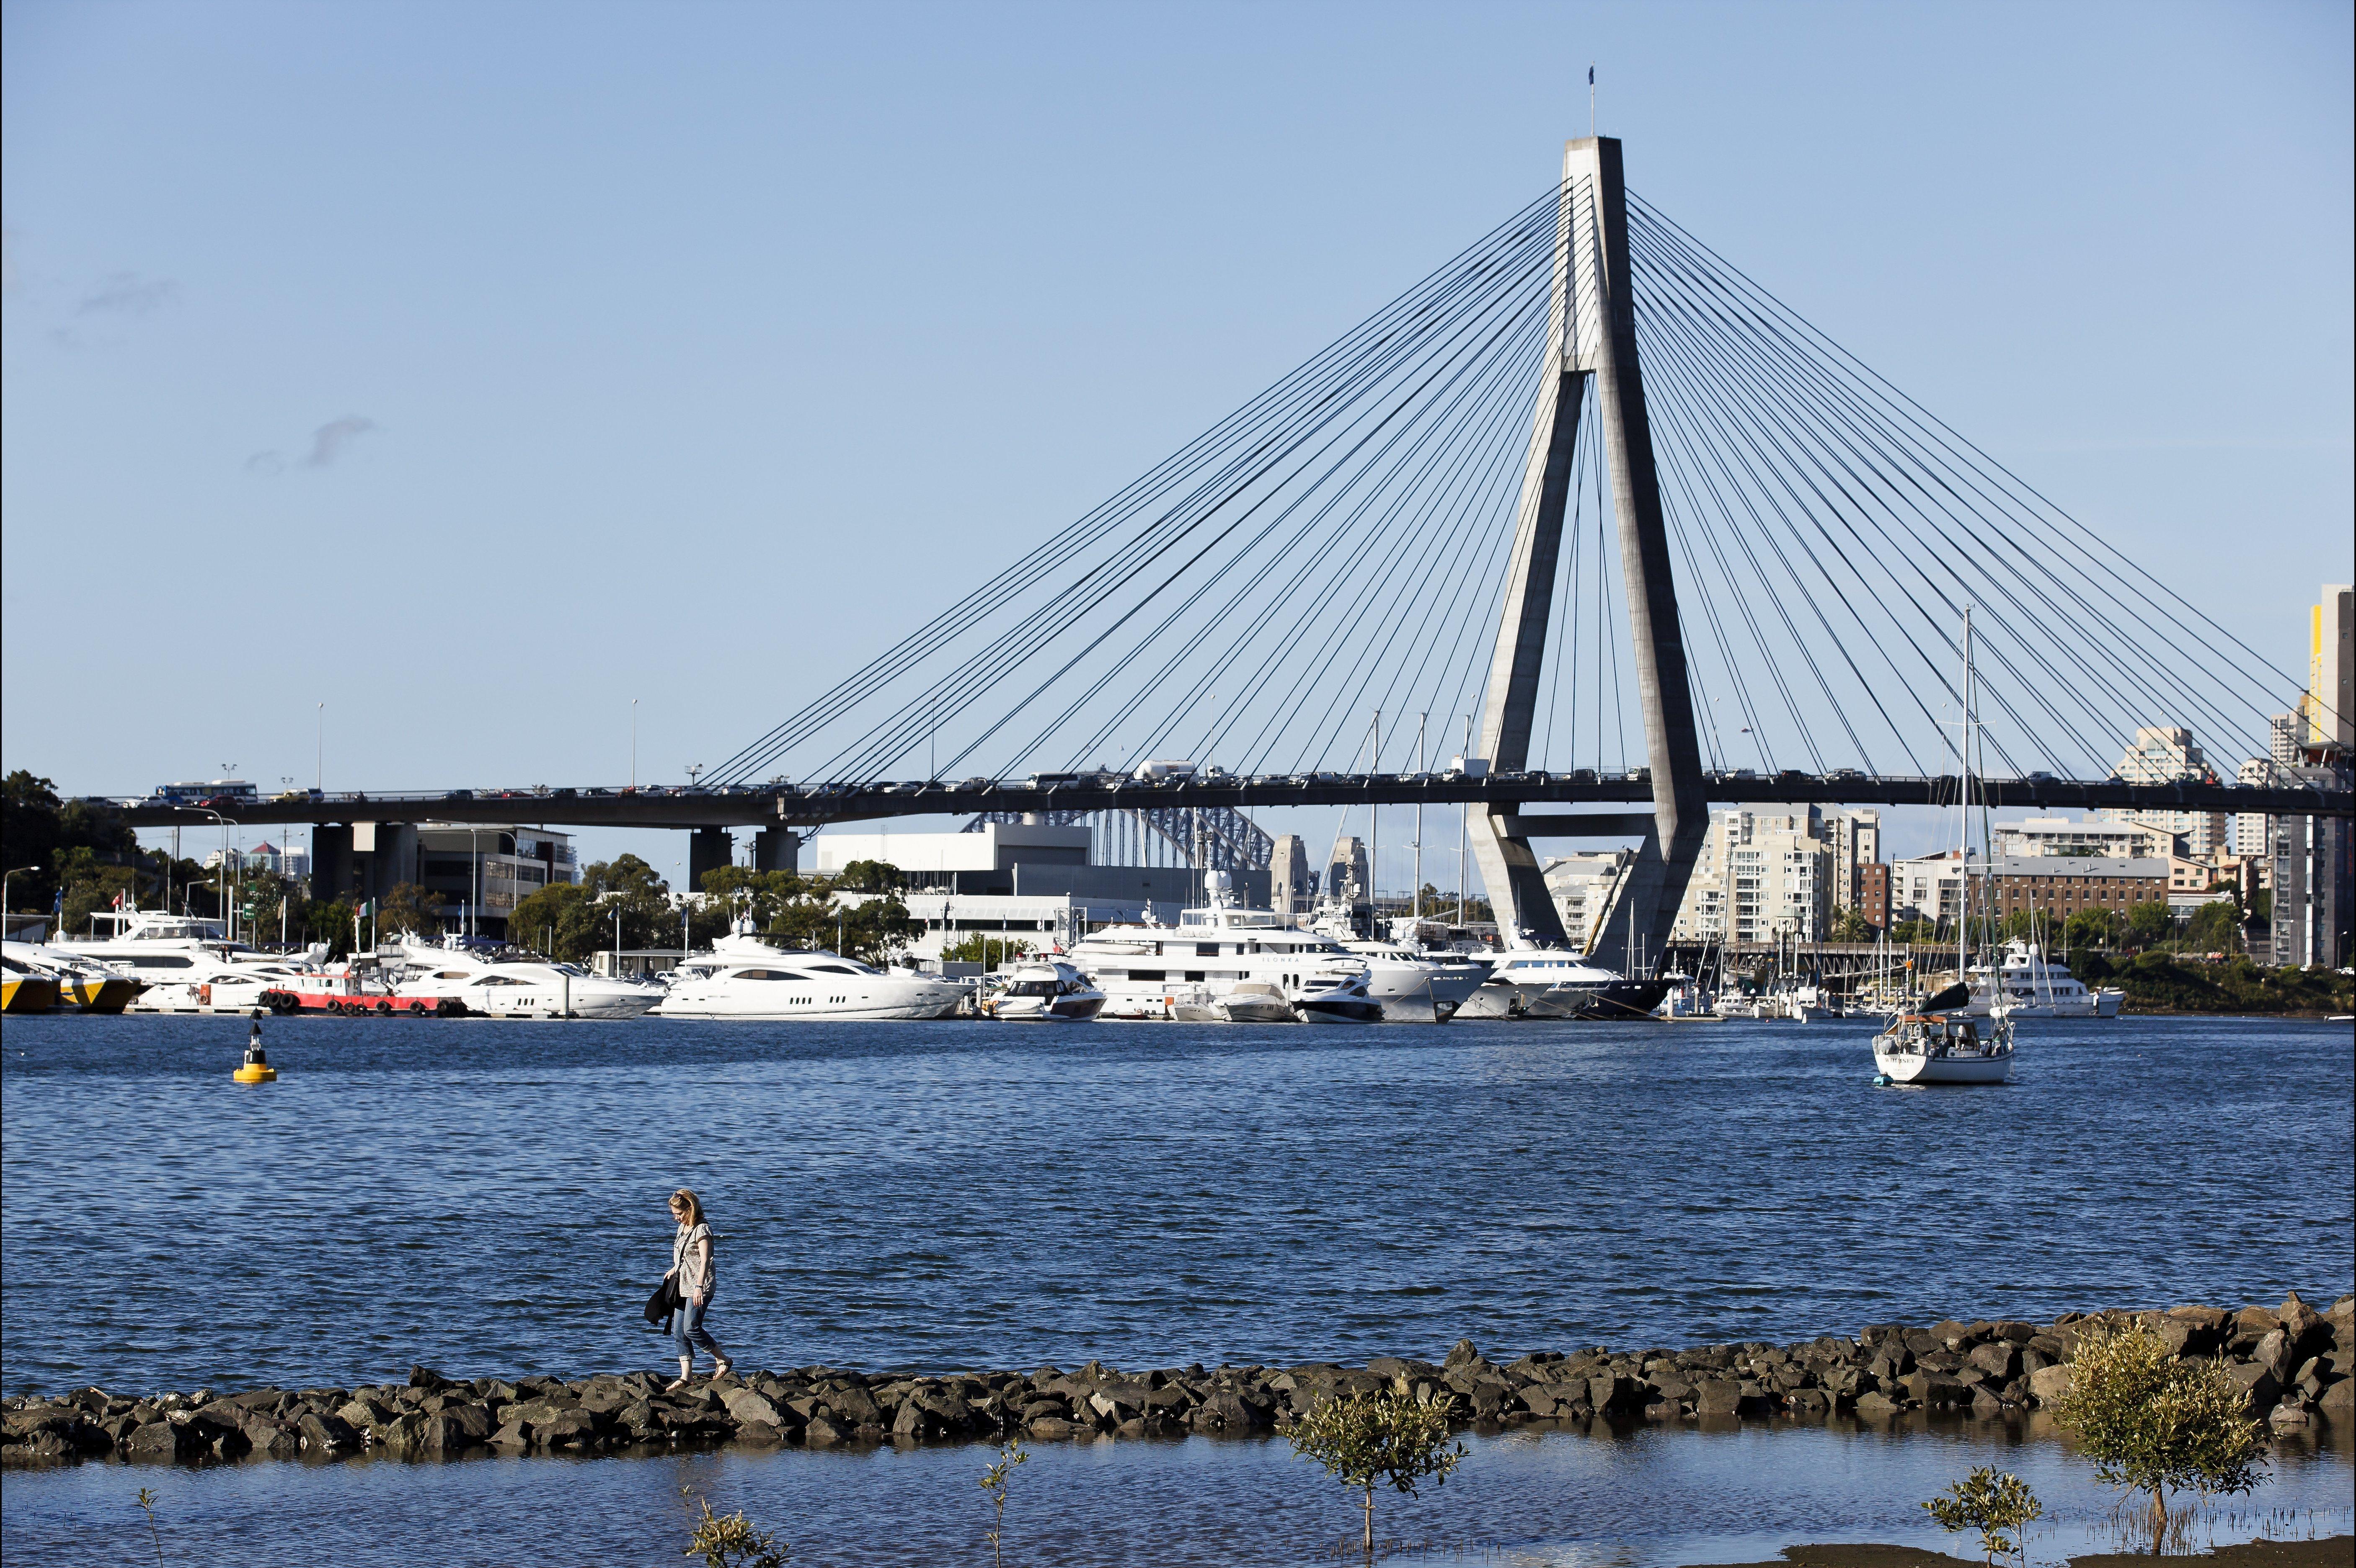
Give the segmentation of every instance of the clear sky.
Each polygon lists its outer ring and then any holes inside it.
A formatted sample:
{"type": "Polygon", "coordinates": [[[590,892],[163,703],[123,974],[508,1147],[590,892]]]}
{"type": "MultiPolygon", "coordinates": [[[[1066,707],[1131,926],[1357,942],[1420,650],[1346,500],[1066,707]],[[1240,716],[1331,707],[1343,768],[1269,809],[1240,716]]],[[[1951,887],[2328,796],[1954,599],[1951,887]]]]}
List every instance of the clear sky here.
{"type": "MultiPolygon", "coordinates": [[[[8,4],[5,6],[5,327],[0,327],[0,752],[72,792],[128,793],[217,772],[310,784],[322,701],[328,787],[621,782],[639,699],[639,777],[662,782],[726,756],[919,616],[1102,497],[1550,184],[1599,68],[1601,129],[1625,138],[1630,184],[2266,655],[2293,667],[2318,583],[2351,577],[2351,32],[2347,5],[385,5],[8,4]]],[[[593,855],[632,844],[667,871],[684,846],[653,834],[589,836],[593,855]]]]}

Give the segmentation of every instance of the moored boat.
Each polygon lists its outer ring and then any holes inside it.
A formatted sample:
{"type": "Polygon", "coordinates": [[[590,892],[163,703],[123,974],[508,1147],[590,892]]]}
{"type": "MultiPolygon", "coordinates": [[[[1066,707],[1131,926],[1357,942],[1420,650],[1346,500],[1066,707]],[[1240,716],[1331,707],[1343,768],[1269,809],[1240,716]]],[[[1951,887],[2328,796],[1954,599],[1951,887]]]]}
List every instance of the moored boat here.
{"type": "Polygon", "coordinates": [[[1021,964],[1012,971],[1006,985],[983,1005],[988,1016],[1002,1020],[1077,1022],[1094,1020],[1105,1006],[1106,997],[1077,967],[1061,960],[1050,959],[1021,964]]]}

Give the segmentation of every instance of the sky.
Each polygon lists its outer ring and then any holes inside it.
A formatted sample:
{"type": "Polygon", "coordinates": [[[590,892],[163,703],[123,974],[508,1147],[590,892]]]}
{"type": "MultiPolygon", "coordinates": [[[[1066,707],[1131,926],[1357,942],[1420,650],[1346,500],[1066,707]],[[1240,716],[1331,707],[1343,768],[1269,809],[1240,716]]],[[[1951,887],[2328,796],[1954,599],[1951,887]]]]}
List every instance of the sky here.
{"type": "MultiPolygon", "coordinates": [[[[1544,189],[1589,122],[1625,141],[1629,184],[2238,635],[2286,668],[2304,663],[2305,605],[2351,570],[2351,51],[2346,5],[818,5],[10,4],[0,11],[0,181],[7,245],[0,338],[0,761],[89,794],[218,775],[369,790],[626,781],[660,782],[723,758],[1020,550],[1085,511],[1544,189]]],[[[632,848],[670,875],[682,835],[587,833],[591,857],[632,848]]]]}

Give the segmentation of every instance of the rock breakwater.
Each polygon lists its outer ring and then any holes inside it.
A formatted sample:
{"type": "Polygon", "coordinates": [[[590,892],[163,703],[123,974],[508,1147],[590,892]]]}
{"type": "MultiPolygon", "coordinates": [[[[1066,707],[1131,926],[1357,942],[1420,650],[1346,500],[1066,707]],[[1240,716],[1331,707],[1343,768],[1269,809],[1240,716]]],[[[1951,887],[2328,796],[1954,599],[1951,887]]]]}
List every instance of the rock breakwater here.
{"type": "Polygon", "coordinates": [[[1450,1397],[1460,1424],[1478,1428],[1680,1421],[1886,1420],[1925,1408],[2000,1419],[2047,1405],[2067,1391],[2071,1350],[2089,1322],[2139,1317],[2156,1326],[2182,1357],[2221,1357],[2249,1392],[2251,1412],[2280,1427],[2356,1419],[2356,1297],[2319,1314],[2294,1293],[2279,1306],[2066,1315],[2048,1325],[2008,1320],[1873,1325],[1853,1338],[1827,1337],[1785,1347],[1751,1341],[1680,1350],[1536,1352],[1498,1366],[1464,1340],[1440,1361],[1379,1356],[1362,1368],[1324,1363],[1120,1371],[1092,1361],[1077,1369],[903,1376],[820,1367],[742,1373],[667,1392],[668,1376],[647,1371],[582,1378],[455,1381],[418,1367],[402,1385],[125,1396],[93,1388],[1,1401],[0,1460],[14,1466],[94,1457],[201,1464],[262,1456],[330,1459],[371,1452],[396,1458],[446,1459],[475,1450],[559,1452],[728,1443],[821,1446],[861,1443],[1134,1437],[1286,1431],[1321,1399],[1386,1387],[1402,1377],[1423,1397],[1450,1397]]]}

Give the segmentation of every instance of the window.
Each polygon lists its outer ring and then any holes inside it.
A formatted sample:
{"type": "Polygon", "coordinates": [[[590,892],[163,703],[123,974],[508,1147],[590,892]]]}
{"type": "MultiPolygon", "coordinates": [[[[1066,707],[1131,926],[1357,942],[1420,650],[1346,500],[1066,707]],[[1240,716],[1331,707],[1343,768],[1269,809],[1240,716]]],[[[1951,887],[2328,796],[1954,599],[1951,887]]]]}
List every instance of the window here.
{"type": "Polygon", "coordinates": [[[1203,957],[1217,956],[1220,951],[1220,944],[1214,943],[1196,943],[1195,947],[1195,955],[1203,957]]]}
{"type": "Polygon", "coordinates": [[[1158,969],[1133,969],[1129,972],[1129,978],[1138,981],[1159,983],[1166,980],[1166,971],[1158,969]]]}
{"type": "Polygon", "coordinates": [[[1190,970],[1184,972],[1184,979],[1190,982],[1201,982],[1206,978],[1206,972],[1199,970],[1190,970]]]}

